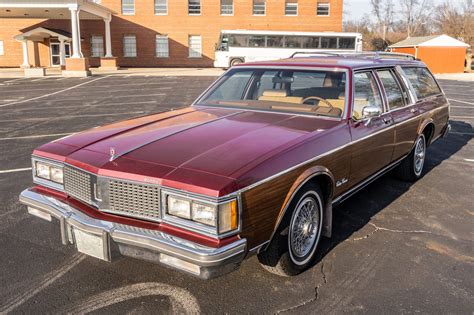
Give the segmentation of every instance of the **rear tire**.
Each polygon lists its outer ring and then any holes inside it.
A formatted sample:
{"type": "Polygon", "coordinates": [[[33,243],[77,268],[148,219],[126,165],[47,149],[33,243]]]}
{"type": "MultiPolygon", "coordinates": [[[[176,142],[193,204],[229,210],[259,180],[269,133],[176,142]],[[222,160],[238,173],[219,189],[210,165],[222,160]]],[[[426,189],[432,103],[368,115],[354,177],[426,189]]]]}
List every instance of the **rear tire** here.
{"type": "Polygon", "coordinates": [[[323,218],[323,195],[320,189],[317,185],[311,183],[303,186],[295,196],[288,209],[287,213],[283,219],[278,229],[266,250],[258,254],[258,258],[263,268],[270,272],[280,276],[293,276],[299,274],[310,267],[315,260],[317,247],[321,237],[323,218]]]}
{"type": "Polygon", "coordinates": [[[410,153],[402,162],[397,169],[397,174],[400,179],[407,181],[413,182],[417,180],[422,177],[423,173],[424,164],[426,156],[426,138],[424,134],[420,134],[417,139],[414,147],[410,153]]]}
{"type": "Polygon", "coordinates": [[[230,62],[230,67],[232,67],[239,64],[244,63],[244,60],[240,58],[233,58],[230,62]]]}

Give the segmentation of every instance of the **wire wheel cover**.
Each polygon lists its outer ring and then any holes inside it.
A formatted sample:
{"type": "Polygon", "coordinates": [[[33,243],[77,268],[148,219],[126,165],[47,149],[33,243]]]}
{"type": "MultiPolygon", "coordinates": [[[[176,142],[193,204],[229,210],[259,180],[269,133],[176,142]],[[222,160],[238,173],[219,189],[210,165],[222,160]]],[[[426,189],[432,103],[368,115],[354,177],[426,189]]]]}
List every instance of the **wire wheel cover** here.
{"type": "Polygon", "coordinates": [[[312,197],[305,197],[299,204],[293,218],[290,229],[290,245],[292,254],[298,258],[303,258],[309,254],[314,247],[316,240],[318,239],[320,226],[320,212],[316,200],[312,197]]]}

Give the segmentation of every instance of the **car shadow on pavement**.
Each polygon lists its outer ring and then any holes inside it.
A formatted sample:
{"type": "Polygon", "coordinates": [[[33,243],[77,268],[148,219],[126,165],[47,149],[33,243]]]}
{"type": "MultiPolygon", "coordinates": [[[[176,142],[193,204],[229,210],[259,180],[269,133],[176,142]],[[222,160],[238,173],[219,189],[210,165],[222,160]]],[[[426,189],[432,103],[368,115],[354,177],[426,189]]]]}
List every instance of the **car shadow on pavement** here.
{"type": "MultiPolygon", "coordinates": [[[[366,226],[376,214],[382,211],[389,205],[409,190],[414,183],[406,182],[398,179],[392,171],[378,179],[333,209],[333,217],[332,238],[323,238],[320,245],[319,254],[315,262],[316,265],[339,244],[350,238],[352,235],[366,226]]],[[[460,121],[450,121],[452,128],[452,132],[445,138],[441,138],[428,147],[424,173],[423,176],[425,176],[436,167],[462,149],[473,137],[473,129],[470,124],[460,121]]]]}

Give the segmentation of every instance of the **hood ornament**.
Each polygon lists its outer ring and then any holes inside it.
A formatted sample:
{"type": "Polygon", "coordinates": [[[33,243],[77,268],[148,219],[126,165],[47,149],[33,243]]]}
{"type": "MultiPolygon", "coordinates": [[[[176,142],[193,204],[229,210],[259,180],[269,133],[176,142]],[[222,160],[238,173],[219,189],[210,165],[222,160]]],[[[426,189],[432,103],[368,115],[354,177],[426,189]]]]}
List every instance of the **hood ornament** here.
{"type": "Polygon", "coordinates": [[[109,154],[110,152],[110,156],[109,161],[113,161],[116,157],[116,151],[114,147],[110,147],[109,154]]]}

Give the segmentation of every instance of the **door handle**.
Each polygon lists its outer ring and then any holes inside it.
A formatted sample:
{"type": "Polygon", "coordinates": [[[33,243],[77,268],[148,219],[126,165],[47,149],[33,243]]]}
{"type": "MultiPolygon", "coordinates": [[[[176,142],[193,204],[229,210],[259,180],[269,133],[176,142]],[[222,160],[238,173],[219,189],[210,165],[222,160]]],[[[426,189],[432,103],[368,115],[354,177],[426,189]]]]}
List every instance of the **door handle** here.
{"type": "Polygon", "coordinates": [[[411,107],[410,112],[413,113],[417,112],[417,109],[416,108],[412,108],[411,107]]]}
{"type": "Polygon", "coordinates": [[[384,117],[383,120],[384,123],[387,124],[391,122],[392,122],[392,118],[390,117],[384,117]]]}

